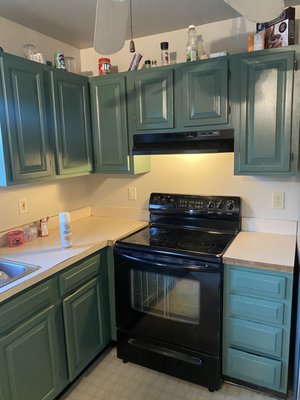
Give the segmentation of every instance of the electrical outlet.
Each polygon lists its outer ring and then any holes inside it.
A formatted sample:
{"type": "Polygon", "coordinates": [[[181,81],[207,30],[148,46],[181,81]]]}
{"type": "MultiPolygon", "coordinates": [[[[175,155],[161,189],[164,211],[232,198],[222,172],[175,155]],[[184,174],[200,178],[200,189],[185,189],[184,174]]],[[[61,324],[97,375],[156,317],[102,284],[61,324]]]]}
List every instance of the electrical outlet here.
{"type": "Polygon", "coordinates": [[[128,200],[132,200],[136,201],[137,199],[137,194],[136,187],[129,187],[128,190],[128,200]]]}
{"type": "Polygon", "coordinates": [[[17,199],[19,200],[19,212],[20,214],[27,213],[28,209],[27,199],[25,197],[17,199]]]}
{"type": "Polygon", "coordinates": [[[284,209],[285,204],[285,193],[283,192],[272,192],[272,208],[275,209],[284,209]]]}

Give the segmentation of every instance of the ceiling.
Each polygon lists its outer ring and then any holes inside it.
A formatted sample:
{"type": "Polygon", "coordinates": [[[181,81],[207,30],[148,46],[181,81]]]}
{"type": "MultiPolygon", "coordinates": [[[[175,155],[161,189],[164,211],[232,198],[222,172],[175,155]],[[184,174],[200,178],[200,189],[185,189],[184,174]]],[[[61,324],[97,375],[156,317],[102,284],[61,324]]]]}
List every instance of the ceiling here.
{"type": "MultiPolygon", "coordinates": [[[[0,16],[81,49],[93,46],[94,25],[95,21],[96,0],[0,0],[0,16]]],[[[132,0],[133,18],[133,31],[134,37],[139,37],[186,28],[191,24],[199,25],[203,24],[237,17],[241,16],[222,0],[132,0]]],[[[300,0],[285,0],[286,6],[300,5],[300,0]]],[[[129,28],[127,37],[129,38],[129,28]]]]}

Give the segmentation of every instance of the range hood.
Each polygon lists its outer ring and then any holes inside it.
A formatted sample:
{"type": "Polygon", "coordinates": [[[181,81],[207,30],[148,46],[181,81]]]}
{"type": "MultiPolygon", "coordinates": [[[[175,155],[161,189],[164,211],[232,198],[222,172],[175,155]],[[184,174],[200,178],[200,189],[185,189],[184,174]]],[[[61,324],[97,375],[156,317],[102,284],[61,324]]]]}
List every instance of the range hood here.
{"type": "Polygon", "coordinates": [[[223,130],[211,130],[191,132],[166,133],[144,134],[137,134],[133,135],[133,155],[152,154],[177,154],[200,153],[234,152],[234,133],[233,129],[225,129],[223,130]]]}

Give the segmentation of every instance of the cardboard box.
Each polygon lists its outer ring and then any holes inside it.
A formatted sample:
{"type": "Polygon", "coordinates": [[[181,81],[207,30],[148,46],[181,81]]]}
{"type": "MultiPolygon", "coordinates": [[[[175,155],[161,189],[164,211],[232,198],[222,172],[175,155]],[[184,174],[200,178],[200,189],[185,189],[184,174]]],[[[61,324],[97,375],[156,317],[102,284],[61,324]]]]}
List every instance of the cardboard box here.
{"type": "Polygon", "coordinates": [[[275,48],[282,47],[294,44],[295,38],[295,7],[288,7],[281,13],[279,17],[271,21],[262,23],[258,23],[256,28],[257,32],[265,31],[265,48],[275,48]]]}
{"type": "Polygon", "coordinates": [[[263,31],[255,33],[253,33],[248,35],[248,49],[249,53],[251,51],[261,50],[264,49],[265,42],[264,37],[265,39],[265,32],[263,31]]]}

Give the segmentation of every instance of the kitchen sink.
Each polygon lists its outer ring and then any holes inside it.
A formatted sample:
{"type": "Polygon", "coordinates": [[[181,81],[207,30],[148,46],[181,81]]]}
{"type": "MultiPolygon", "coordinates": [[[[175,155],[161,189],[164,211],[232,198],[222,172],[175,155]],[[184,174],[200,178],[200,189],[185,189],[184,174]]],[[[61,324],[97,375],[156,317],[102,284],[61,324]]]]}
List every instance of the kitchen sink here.
{"type": "Polygon", "coordinates": [[[40,267],[31,265],[0,259],[0,288],[8,284],[29,274],[39,269],[39,268],[40,267]]]}

